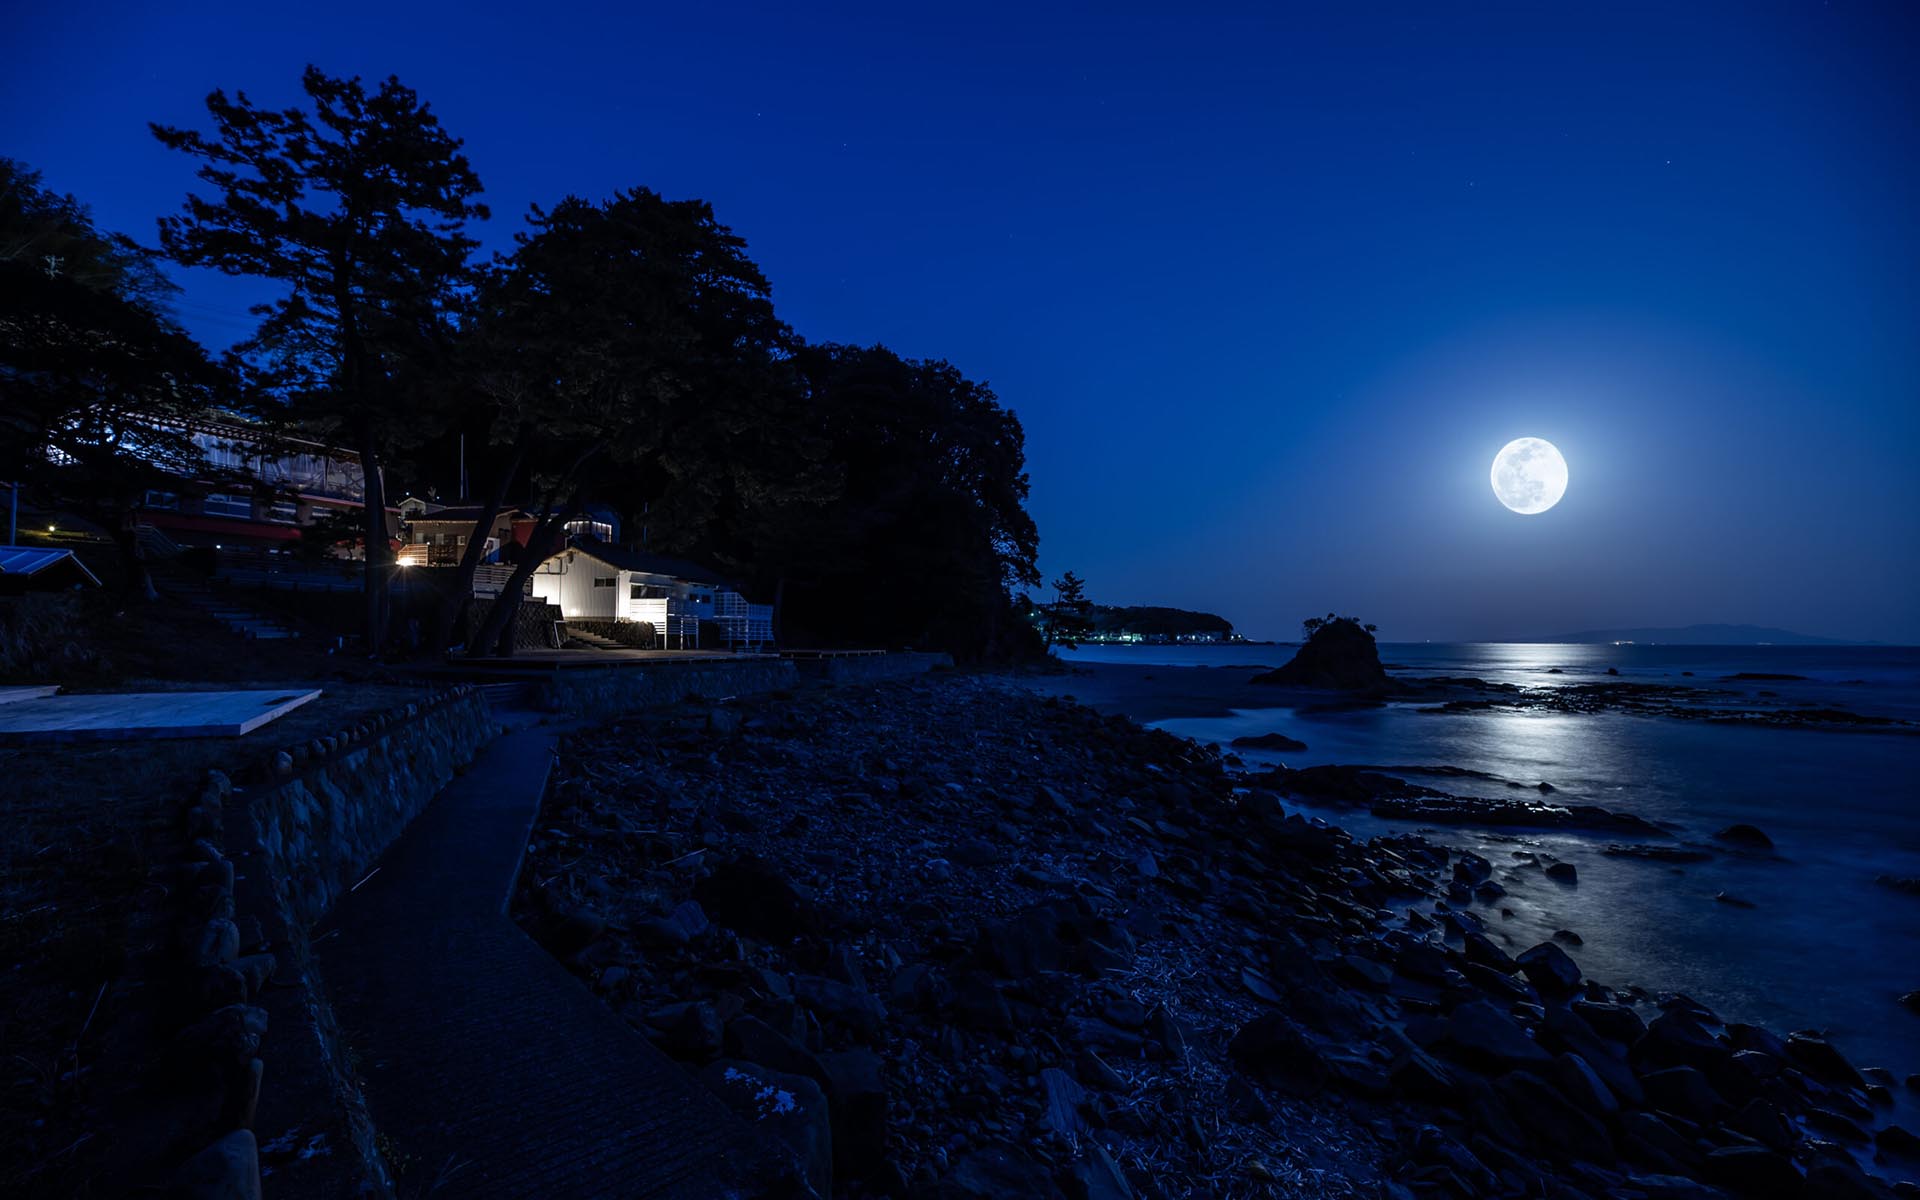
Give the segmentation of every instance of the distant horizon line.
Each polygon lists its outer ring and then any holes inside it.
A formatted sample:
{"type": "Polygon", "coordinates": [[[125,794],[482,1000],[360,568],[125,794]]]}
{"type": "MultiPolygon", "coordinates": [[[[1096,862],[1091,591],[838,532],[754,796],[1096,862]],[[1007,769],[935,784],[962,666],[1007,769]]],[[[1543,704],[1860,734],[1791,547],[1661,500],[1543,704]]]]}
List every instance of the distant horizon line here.
{"type": "MultiPolygon", "coordinates": [[[[1812,635],[1780,627],[1728,622],[1703,622],[1673,626],[1608,626],[1544,635],[1448,638],[1378,638],[1383,644],[1542,645],[1591,645],[1620,643],[1679,646],[1811,647],[1870,646],[1920,646],[1920,642],[1907,642],[1812,635]]],[[[1300,644],[1296,639],[1271,639],[1277,644],[1300,644]]]]}
{"type": "MultiPolygon", "coordinates": [[[[1721,649],[1729,648],[1818,649],[1854,648],[1920,649],[1920,643],[1874,640],[1822,639],[1800,642],[1700,642],[1629,639],[1571,640],[1563,638],[1519,637],[1515,638],[1464,638],[1378,639],[1379,645],[1561,645],[1570,646],[1625,645],[1721,649]]],[[[1238,637],[1233,641],[1211,642],[1157,643],[1084,642],[1086,646],[1123,646],[1128,649],[1150,650],[1163,649],[1170,645],[1215,648],[1238,645],[1300,646],[1304,643],[1298,639],[1238,637]]]]}

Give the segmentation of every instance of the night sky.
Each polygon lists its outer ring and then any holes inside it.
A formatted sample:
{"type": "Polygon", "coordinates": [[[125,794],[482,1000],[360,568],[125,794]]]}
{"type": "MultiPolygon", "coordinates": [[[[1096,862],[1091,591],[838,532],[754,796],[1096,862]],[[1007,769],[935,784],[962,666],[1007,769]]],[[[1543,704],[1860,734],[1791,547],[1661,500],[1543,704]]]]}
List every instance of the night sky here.
{"type": "MultiPolygon", "coordinates": [[[[799,5],[327,4],[57,4],[35,1],[12,13],[0,93],[1,148],[91,204],[103,225],[147,239],[191,184],[192,163],[153,142],[146,121],[204,125],[203,95],[216,86],[290,104],[308,60],[335,74],[401,75],[463,139],[496,214],[481,236],[504,248],[528,203],[637,185],[711,200],[773,280],[780,312],[803,335],[947,358],[990,384],[1025,421],[1044,569],[1080,571],[1095,599],[1214,609],[1254,636],[1291,635],[1300,616],[1335,608],[1379,623],[1388,640],[1502,637],[1616,625],[1752,622],[1842,637],[1920,642],[1920,78],[1920,7],[1910,3],[1302,5],[1285,14],[1162,4],[1050,9],[894,4],[805,15],[799,5]],[[1493,453],[1523,434],[1553,440],[1572,469],[1567,499],[1542,516],[1507,513],[1487,483],[1493,453]]],[[[217,347],[245,332],[249,284],[194,275],[177,308],[186,326],[217,347]]]]}

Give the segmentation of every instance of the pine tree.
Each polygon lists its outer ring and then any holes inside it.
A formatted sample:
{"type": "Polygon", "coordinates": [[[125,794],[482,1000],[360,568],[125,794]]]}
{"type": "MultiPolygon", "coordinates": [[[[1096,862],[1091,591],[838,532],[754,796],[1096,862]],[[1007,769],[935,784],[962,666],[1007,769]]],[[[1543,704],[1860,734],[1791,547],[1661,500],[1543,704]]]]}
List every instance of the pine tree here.
{"type": "Polygon", "coordinates": [[[289,415],[320,435],[341,438],[359,454],[364,477],[363,528],[366,556],[364,635],[369,651],[378,653],[386,638],[391,557],[383,470],[391,451],[424,435],[408,401],[442,364],[453,312],[470,282],[468,220],[486,217],[477,177],[454,139],[413,90],[390,77],[370,91],[358,78],[337,79],[309,66],[301,81],[311,108],[261,109],[243,93],[213,92],[206,101],[213,133],[152,125],[162,144],[202,160],[197,176],[213,194],[189,194],[183,213],[160,221],[161,246],[175,262],[276,281],[286,289],[278,298],[254,309],[261,323],[240,349],[260,362],[289,415]]]}
{"type": "Polygon", "coordinates": [[[1053,582],[1055,599],[1042,607],[1044,640],[1048,650],[1057,645],[1072,650],[1093,630],[1092,605],[1085,597],[1083,580],[1071,570],[1053,582]]]}

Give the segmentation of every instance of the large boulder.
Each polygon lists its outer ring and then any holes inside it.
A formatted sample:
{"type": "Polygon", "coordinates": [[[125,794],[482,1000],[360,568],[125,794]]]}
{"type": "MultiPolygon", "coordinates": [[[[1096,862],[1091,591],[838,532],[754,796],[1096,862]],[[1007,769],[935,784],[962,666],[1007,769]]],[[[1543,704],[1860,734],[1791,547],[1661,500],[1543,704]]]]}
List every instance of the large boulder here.
{"type": "Polygon", "coordinates": [[[1581,982],[1581,972],[1574,960],[1552,942],[1543,942],[1521,953],[1517,959],[1518,966],[1543,995],[1559,995],[1574,992],[1581,982]]]}
{"type": "Polygon", "coordinates": [[[750,854],[722,864],[693,887],[693,899],[717,922],[746,935],[766,941],[783,942],[814,930],[815,917],[805,897],[773,866],[750,854]]]}
{"type": "Polygon", "coordinates": [[[824,977],[800,975],[792,978],[793,997],[822,1020],[840,1025],[859,1036],[869,1040],[878,1034],[887,1016],[884,1004],[874,995],[862,989],[824,977]]]}
{"type": "Polygon", "coordinates": [[[247,1129],[240,1129],[227,1134],[193,1156],[179,1170],[176,1176],[173,1194],[185,1200],[261,1200],[262,1190],[255,1135],[247,1129]]]}
{"type": "Polygon", "coordinates": [[[830,1109],[821,1087],[808,1077],[774,1071],[746,1061],[721,1059],[701,1070],[699,1080],[745,1122],[785,1143],[795,1154],[806,1180],[818,1197],[832,1196],[834,1154],[830,1109]]]}
{"type": "Polygon", "coordinates": [[[829,1086],[829,1077],[820,1060],[806,1048],[758,1018],[744,1014],[735,1018],[726,1025],[723,1048],[728,1057],[745,1060],[778,1072],[804,1075],[814,1079],[824,1088],[829,1086]]]}
{"type": "Polygon", "coordinates": [[[829,1078],[828,1094],[832,1118],[835,1167],[844,1177],[863,1178],[885,1163],[887,1102],[883,1058],[870,1050],[858,1049],[822,1055],[820,1060],[829,1078]]]}
{"type": "Polygon", "coordinates": [[[1680,1066],[1651,1072],[1639,1078],[1648,1102],[1655,1109],[1681,1117],[1697,1125],[1709,1126],[1714,1123],[1722,1102],[1705,1075],[1692,1067],[1680,1066]]]}
{"type": "Polygon", "coordinates": [[[1704,1174],[1708,1180],[1743,1197],[1790,1199],[1802,1195],[1802,1179],[1791,1159],[1765,1146],[1737,1145],[1715,1149],[1707,1154],[1704,1174]]]}
{"type": "Polygon", "coordinates": [[[1754,825],[1743,823],[1737,823],[1728,826],[1714,833],[1713,838],[1736,849],[1758,852],[1771,851],[1774,847],[1774,843],[1766,833],[1754,825]]]}
{"type": "Polygon", "coordinates": [[[1539,1145],[1551,1155],[1605,1164],[1616,1158],[1612,1141],[1602,1121],[1571,1102],[1552,1086],[1531,1074],[1515,1072],[1496,1081],[1495,1089],[1513,1116],[1538,1139],[1539,1145]]]}
{"type": "Polygon", "coordinates": [[[1527,1068],[1543,1070],[1550,1066],[1553,1057],[1533,1041],[1521,1025],[1487,1001],[1474,1001],[1458,1006],[1444,1025],[1444,1043],[1460,1057],[1471,1064],[1498,1069],[1527,1068]]]}
{"type": "Polygon", "coordinates": [[[1796,1031],[1789,1035],[1786,1045],[1787,1050],[1800,1067],[1815,1078],[1832,1085],[1857,1088],[1864,1086],[1864,1081],[1855,1068],[1821,1034],[1809,1031],[1796,1031]]]}
{"type": "Polygon", "coordinates": [[[1252,683],[1356,691],[1383,691],[1388,687],[1389,679],[1381,663],[1373,634],[1351,618],[1340,618],[1318,626],[1289,662],[1280,668],[1254,677],[1252,683]]]}

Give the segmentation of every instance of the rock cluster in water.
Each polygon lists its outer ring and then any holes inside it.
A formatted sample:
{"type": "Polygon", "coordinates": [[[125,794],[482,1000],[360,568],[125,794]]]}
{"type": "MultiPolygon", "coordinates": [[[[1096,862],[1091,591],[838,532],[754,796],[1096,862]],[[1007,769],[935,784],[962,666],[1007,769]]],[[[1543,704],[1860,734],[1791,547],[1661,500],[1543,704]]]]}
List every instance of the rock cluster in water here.
{"type": "Polygon", "coordinates": [[[1289,662],[1277,669],[1253,677],[1252,683],[1262,684],[1384,693],[1390,685],[1390,680],[1381,662],[1374,637],[1364,626],[1349,618],[1339,618],[1318,626],[1289,662]]]}
{"type": "Polygon", "coordinates": [[[1534,947],[1511,946],[1473,911],[1493,865],[1408,835],[1358,844],[1341,831],[1285,813],[1275,791],[1245,783],[1211,750],[1073,705],[964,677],[673,710],[571,738],[524,870],[517,917],[611,1006],[749,1120],[790,1146],[818,1195],[1061,1198],[1225,1196],[1881,1197],[1894,1194],[1859,1163],[1909,1175],[1913,1136],[1883,1121],[1894,1078],[1856,1069],[1823,1037],[1725,1022],[1686,997],[1621,993],[1586,978],[1562,946],[1580,944],[1572,930],[1534,947]]]}

